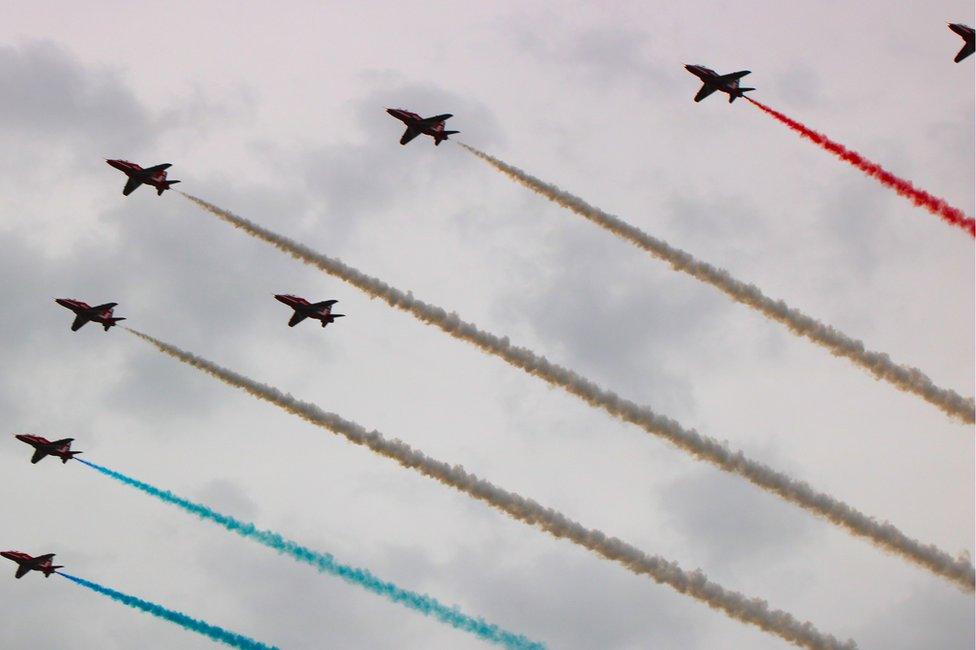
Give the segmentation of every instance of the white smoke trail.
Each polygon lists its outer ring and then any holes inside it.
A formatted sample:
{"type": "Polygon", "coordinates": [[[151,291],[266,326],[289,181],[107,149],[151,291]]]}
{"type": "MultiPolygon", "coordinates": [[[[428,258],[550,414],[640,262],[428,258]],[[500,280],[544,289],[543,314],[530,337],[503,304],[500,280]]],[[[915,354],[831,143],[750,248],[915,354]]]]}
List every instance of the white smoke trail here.
{"type": "Polygon", "coordinates": [[[409,313],[424,322],[436,326],[456,338],[466,341],[524,371],[562,388],[591,405],[603,409],[615,417],[639,426],[649,433],[664,438],[692,455],[745,478],[751,482],[845,529],[854,535],[866,538],[884,550],[901,556],[973,592],[976,581],[976,570],[966,558],[955,559],[933,545],[926,545],[907,536],[888,522],[881,523],[846,504],[763,464],[750,459],[712,438],[682,427],[679,423],[602,388],[572,371],[553,363],[527,349],[511,345],[507,338],[498,337],[460,319],[458,315],[416,299],[409,292],[405,293],[338,260],[321,254],[196,197],[184,194],[187,198],[223,220],[257,238],[267,242],[297,259],[345,281],[373,297],[381,298],[391,306],[409,313]]]}
{"type": "Polygon", "coordinates": [[[840,642],[835,636],[820,632],[809,622],[801,622],[785,611],[771,609],[765,601],[726,589],[711,581],[699,570],[688,572],[675,563],[657,556],[652,556],[616,538],[610,537],[598,530],[590,529],[539,503],[503,489],[466,471],[463,467],[436,460],[397,439],[389,440],[376,431],[369,431],[355,423],[232,371],[131,328],[125,329],[165,353],[259,399],[269,402],[310,423],[338,434],[355,444],[364,446],[377,453],[486,503],[525,523],[536,526],[555,537],[567,539],[625,567],[637,575],[644,575],[698,600],[736,620],[753,625],[802,647],[823,649],[834,648],[854,649],[854,641],[840,642]]]}
{"type": "Polygon", "coordinates": [[[683,272],[718,289],[734,300],[756,310],[768,318],[785,325],[796,335],[804,337],[825,348],[836,356],[847,358],[879,379],[887,381],[899,389],[917,395],[952,417],[971,424],[976,422],[976,401],[935,385],[921,370],[895,363],[884,353],[866,350],[864,344],[782,302],[767,297],[755,286],[735,279],[726,271],[696,259],[688,253],[674,247],[556,187],[469,145],[457,143],[510,178],[559,205],[587,219],[671,265],[675,270],[683,272]]]}

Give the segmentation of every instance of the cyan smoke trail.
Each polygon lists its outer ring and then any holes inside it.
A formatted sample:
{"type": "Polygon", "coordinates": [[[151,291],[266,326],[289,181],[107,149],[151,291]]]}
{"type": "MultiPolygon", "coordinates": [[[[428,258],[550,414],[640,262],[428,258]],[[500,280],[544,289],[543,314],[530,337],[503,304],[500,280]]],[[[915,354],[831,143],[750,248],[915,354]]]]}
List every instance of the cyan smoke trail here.
{"type": "MultiPolygon", "coordinates": [[[[189,200],[213,215],[256,238],[266,242],[304,263],[313,266],[414,317],[505,361],[515,367],[540,378],[621,420],[637,425],[649,433],[667,440],[691,455],[744,478],[752,483],[841,527],[853,534],[867,539],[885,551],[896,554],[958,584],[971,593],[976,587],[976,570],[968,557],[954,558],[937,547],[912,538],[887,521],[880,521],[825,493],[732,449],[720,440],[702,434],[600,386],[570,369],[556,364],[526,348],[513,345],[509,339],[484,330],[439,307],[415,298],[411,292],[398,289],[339,260],[321,253],[201,199],[181,192],[189,200]]],[[[125,328],[164,351],[227,382],[228,371],[215,369],[214,364],[134,330],[125,328]]],[[[976,406],[970,398],[965,406],[971,412],[976,406]]],[[[677,251],[685,258],[693,260],[687,253],[677,251]]],[[[256,396],[268,399],[257,390],[256,396]]]]}
{"type": "Polygon", "coordinates": [[[270,646],[241,635],[193,618],[187,615],[95,583],[69,574],[62,571],[56,572],[73,582],[96,592],[107,596],[126,605],[179,625],[184,628],[206,636],[215,641],[237,648],[245,650],[277,650],[274,646],[270,646]]]}
{"type": "Polygon", "coordinates": [[[75,459],[104,475],[182,509],[203,519],[214,522],[241,536],[258,542],[298,561],[311,565],[321,572],[336,576],[414,610],[435,618],[455,628],[475,635],[483,640],[519,650],[542,650],[545,645],[505,630],[480,618],[471,617],[454,608],[446,606],[432,597],[400,588],[393,584],[379,579],[367,570],[348,566],[337,562],[331,554],[319,552],[286,539],[274,532],[257,529],[254,525],[217,512],[205,506],[197,504],[138,480],[88,461],[75,459]]]}
{"type": "Polygon", "coordinates": [[[268,402],[310,423],[339,435],[378,454],[486,503],[520,521],[537,527],[555,537],[571,541],[611,561],[619,563],[637,575],[647,576],[742,622],[754,625],[799,646],[816,650],[853,650],[857,645],[852,641],[842,642],[832,635],[820,632],[809,622],[800,621],[786,611],[774,609],[765,601],[723,587],[707,578],[700,570],[687,571],[674,562],[645,552],[597,529],[588,528],[557,511],[516,493],[510,492],[455,465],[435,459],[399,440],[387,438],[377,431],[369,431],[360,425],[228,369],[130,328],[123,328],[164,353],[204,372],[226,384],[243,390],[254,397],[268,402]]]}

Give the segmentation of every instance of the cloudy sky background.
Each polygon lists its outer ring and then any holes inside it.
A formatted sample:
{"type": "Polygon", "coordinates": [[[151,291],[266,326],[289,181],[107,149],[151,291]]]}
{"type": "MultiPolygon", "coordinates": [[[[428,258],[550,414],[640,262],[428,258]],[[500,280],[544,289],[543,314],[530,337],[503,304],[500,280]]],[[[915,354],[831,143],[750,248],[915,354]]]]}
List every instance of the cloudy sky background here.
{"type": "MultiPolygon", "coordinates": [[[[451,112],[461,139],[556,184],[864,341],[968,396],[975,392],[973,240],[798,137],[745,102],[690,101],[700,84],[680,66],[698,62],[725,72],[749,68],[756,96],[974,215],[974,61],[951,63],[962,42],[944,24],[973,21],[972,6],[962,2],[518,3],[290,3],[280,8],[232,3],[31,3],[14,0],[0,26],[0,368],[0,407],[5,431],[74,438],[88,458],[282,534],[559,648],[779,648],[785,644],[570,544],[556,540],[167,359],[121,330],[69,332],[70,316],[52,298],[118,302],[128,324],[357,421],[680,564],[869,648],[971,648],[974,635],[972,596],[580,402],[229,228],[173,193],[120,195],[124,179],[104,158],[171,163],[180,187],[382,278],[772,465],[952,553],[974,550],[974,433],[914,396],[906,395],[509,181],[451,143],[397,145],[403,127],[382,110],[397,105],[425,114],[451,112]],[[340,300],[337,325],[286,327],[289,311],[271,297],[280,292],[340,300]]],[[[0,445],[1,547],[53,553],[75,573],[285,648],[477,648],[478,640],[292,561],[69,463],[28,464],[30,450],[10,437],[0,445]]],[[[211,642],[57,579],[0,580],[0,646],[16,648],[206,648],[211,642]]]]}

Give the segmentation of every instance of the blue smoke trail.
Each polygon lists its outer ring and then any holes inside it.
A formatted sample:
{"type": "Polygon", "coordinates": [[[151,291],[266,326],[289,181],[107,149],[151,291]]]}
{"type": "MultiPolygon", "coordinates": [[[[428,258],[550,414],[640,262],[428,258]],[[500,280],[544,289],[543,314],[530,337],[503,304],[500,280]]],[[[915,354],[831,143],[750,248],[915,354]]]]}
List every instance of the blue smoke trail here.
{"type": "Polygon", "coordinates": [[[63,572],[59,570],[57,573],[75,583],[107,596],[119,602],[161,618],[208,637],[213,640],[244,650],[277,650],[274,646],[269,646],[244,636],[204,622],[193,618],[187,615],[95,583],[63,572]]]}
{"type": "Polygon", "coordinates": [[[367,570],[351,567],[337,562],[331,554],[318,552],[286,539],[274,532],[257,529],[254,525],[217,512],[135,479],[88,461],[77,458],[74,459],[109,477],[183,509],[203,519],[215,522],[229,530],[314,567],[320,572],[331,574],[424,614],[435,618],[453,627],[473,634],[484,640],[511,648],[522,650],[543,650],[545,646],[522,635],[509,632],[480,618],[468,616],[455,607],[445,606],[432,597],[400,588],[393,584],[379,579],[367,570]]]}

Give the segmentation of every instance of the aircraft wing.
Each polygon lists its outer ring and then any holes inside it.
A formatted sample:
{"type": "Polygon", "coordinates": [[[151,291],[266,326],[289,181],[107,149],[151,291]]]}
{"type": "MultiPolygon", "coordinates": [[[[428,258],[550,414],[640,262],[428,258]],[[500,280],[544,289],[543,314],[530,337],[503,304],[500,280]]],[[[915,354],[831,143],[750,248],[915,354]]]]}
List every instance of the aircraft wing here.
{"type": "Polygon", "coordinates": [[[305,314],[300,313],[296,311],[291,318],[288,323],[288,327],[293,327],[307,318],[305,314]]]}
{"type": "Polygon", "coordinates": [[[330,307],[338,302],[338,300],[328,300],[312,304],[311,307],[315,308],[330,307]]]}
{"type": "Polygon", "coordinates": [[[166,163],[143,169],[143,172],[150,174],[161,171],[166,170],[173,165],[169,163],[166,163]]]}
{"type": "Polygon", "coordinates": [[[52,560],[56,555],[52,553],[50,554],[46,554],[38,556],[33,558],[33,564],[36,566],[42,564],[47,561],[52,560]]]}
{"type": "Polygon", "coordinates": [[[20,565],[17,570],[15,576],[18,579],[22,578],[25,575],[32,569],[29,565],[20,565]]]}
{"type": "Polygon", "coordinates": [[[959,24],[954,24],[950,23],[948,26],[950,30],[962,37],[966,38],[967,34],[963,26],[959,24]]]}
{"type": "Polygon", "coordinates": [[[954,58],[954,62],[958,63],[967,57],[974,53],[974,41],[968,41],[961,49],[954,58]]]}
{"type": "Polygon", "coordinates": [[[751,73],[747,70],[745,71],[740,71],[720,76],[719,80],[723,82],[728,82],[737,80],[751,73]]]}
{"type": "Polygon", "coordinates": [[[118,305],[118,303],[111,302],[113,303],[107,303],[89,308],[93,311],[100,312],[111,309],[118,305]]]}
{"type": "Polygon", "coordinates": [[[48,455],[48,452],[42,449],[37,449],[34,453],[31,459],[31,463],[34,464],[38,463],[41,460],[48,455]]]}
{"type": "Polygon", "coordinates": [[[400,140],[400,144],[404,145],[406,144],[419,135],[421,131],[412,127],[408,127],[405,131],[403,135],[400,140]]]}
{"type": "Polygon", "coordinates": [[[127,182],[123,190],[123,195],[127,196],[130,194],[142,184],[142,181],[134,177],[130,177],[127,182]]]}
{"type": "Polygon", "coordinates": [[[74,320],[71,326],[71,331],[78,331],[82,326],[86,324],[89,320],[86,316],[79,314],[74,320]]]}
{"type": "Polygon", "coordinates": [[[73,442],[75,440],[72,438],[65,438],[67,439],[62,439],[55,441],[54,441],[50,444],[59,446],[73,442]]]}
{"type": "Polygon", "coordinates": [[[702,88],[698,92],[695,96],[694,99],[695,102],[699,102],[714,92],[715,92],[716,88],[715,86],[711,86],[707,84],[703,84],[702,88]]]}
{"type": "Polygon", "coordinates": [[[423,123],[426,125],[431,125],[439,123],[444,121],[452,117],[452,114],[443,114],[435,116],[423,119],[423,123]]]}

